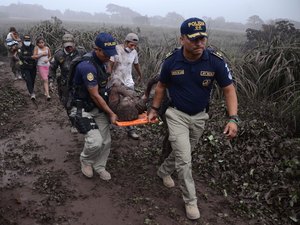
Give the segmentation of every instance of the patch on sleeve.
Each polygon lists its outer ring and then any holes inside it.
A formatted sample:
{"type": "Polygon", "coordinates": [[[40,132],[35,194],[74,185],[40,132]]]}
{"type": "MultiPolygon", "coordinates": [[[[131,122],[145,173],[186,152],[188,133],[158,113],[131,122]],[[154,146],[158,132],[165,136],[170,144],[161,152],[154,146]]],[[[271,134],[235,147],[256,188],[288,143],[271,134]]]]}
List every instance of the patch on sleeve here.
{"type": "Polygon", "coordinates": [[[93,81],[94,79],[94,75],[92,73],[88,73],[87,76],[87,80],[89,81],[93,81]]]}

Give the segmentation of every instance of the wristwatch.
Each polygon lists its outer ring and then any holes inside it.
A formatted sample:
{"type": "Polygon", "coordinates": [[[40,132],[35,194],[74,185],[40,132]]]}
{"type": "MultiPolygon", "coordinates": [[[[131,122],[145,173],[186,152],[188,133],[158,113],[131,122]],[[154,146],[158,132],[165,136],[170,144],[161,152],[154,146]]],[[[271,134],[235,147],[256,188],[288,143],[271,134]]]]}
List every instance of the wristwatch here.
{"type": "Polygon", "coordinates": [[[229,122],[233,122],[237,124],[240,122],[240,117],[239,119],[238,115],[232,115],[230,116],[229,117],[229,122]]]}

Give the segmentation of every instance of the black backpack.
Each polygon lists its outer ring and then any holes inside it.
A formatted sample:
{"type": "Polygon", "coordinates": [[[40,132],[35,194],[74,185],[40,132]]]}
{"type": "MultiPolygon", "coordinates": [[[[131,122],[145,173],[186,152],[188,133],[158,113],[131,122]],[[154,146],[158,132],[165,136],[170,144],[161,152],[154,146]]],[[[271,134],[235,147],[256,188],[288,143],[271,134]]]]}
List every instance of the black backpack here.
{"type": "MultiPolygon", "coordinates": [[[[105,94],[106,90],[106,86],[109,75],[105,72],[103,70],[100,65],[96,63],[91,52],[89,52],[82,56],[78,56],[73,59],[70,64],[70,68],[69,73],[67,84],[67,92],[64,97],[62,101],[65,108],[68,112],[74,105],[74,96],[75,92],[83,88],[83,84],[80,86],[76,85],[73,83],[75,72],[76,67],[80,62],[85,61],[90,61],[95,67],[97,72],[98,84],[100,92],[99,94],[106,100],[107,96],[107,94],[105,94]]],[[[89,108],[94,108],[95,106],[92,100],[90,98],[89,101],[89,108]]]]}

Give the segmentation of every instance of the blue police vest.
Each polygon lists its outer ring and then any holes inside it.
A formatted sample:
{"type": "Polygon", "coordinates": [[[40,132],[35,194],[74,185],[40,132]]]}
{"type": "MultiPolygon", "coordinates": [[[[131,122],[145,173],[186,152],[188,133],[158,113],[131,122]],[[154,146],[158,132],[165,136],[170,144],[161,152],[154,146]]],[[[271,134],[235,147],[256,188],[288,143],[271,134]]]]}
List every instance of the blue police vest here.
{"type": "Polygon", "coordinates": [[[108,80],[109,74],[103,71],[105,71],[104,65],[98,60],[95,57],[91,52],[89,52],[82,57],[81,61],[77,62],[77,64],[74,73],[73,85],[74,91],[74,99],[77,100],[82,100],[83,104],[83,108],[87,111],[91,111],[92,109],[96,107],[96,106],[92,99],[91,98],[83,80],[83,76],[86,76],[86,74],[82,74],[77,68],[83,69],[87,67],[89,67],[93,70],[95,71],[97,83],[99,88],[99,93],[103,99],[107,102],[108,98],[106,90],[106,85],[108,80]]]}

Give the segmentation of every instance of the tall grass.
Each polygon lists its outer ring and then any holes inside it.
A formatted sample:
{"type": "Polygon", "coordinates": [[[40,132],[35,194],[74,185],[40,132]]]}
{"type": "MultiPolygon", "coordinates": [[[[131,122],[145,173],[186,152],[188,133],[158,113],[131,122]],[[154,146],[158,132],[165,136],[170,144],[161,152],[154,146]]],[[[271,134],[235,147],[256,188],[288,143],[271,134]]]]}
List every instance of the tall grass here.
{"type": "MultiPolygon", "coordinates": [[[[300,31],[290,28],[291,24],[290,24],[280,22],[271,29],[267,26],[268,29],[258,32],[259,31],[251,31],[251,33],[256,33],[256,35],[250,35],[256,38],[256,47],[249,49],[243,57],[240,64],[236,65],[234,69],[236,73],[237,87],[240,96],[248,98],[256,99],[259,101],[270,101],[275,103],[278,109],[277,113],[283,117],[290,117],[295,125],[294,127],[299,133],[300,125],[300,112],[299,108],[300,102],[300,93],[299,89],[300,83],[300,31]],[[272,31],[272,35],[264,34],[272,31]],[[286,29],[282,26],[286,24],[286,29]]],[[[250,40],[253,44],[254,40],[250,40]]]]}

